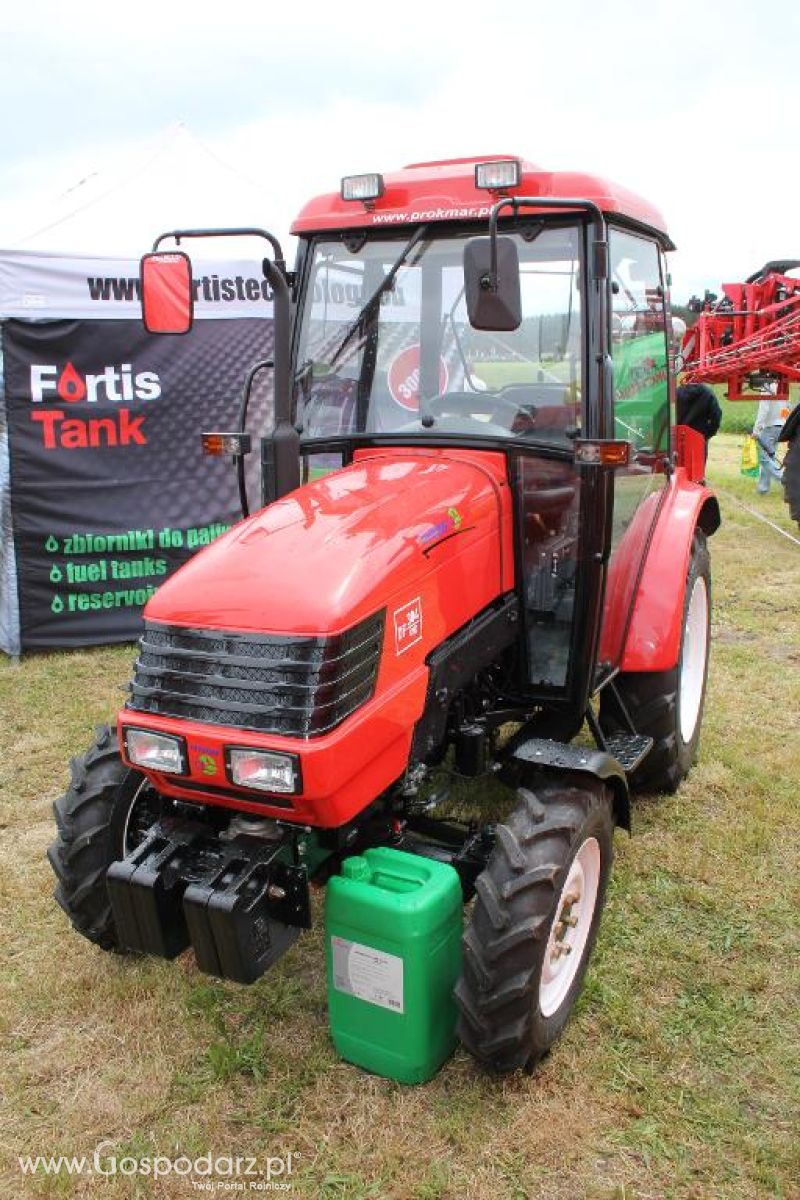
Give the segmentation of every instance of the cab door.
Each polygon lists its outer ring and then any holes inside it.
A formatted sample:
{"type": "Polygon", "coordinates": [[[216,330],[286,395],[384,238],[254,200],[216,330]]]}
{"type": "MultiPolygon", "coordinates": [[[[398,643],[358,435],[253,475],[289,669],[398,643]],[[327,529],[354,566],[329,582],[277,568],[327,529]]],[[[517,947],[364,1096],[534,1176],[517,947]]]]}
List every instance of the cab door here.
{"type": "Polygon", "coordinates": [[[608,566],[599,657],[600,675],[619,665],[646,552],[665,489],[670,446],[670,416],[666,292],[659,246],[650,238],[612,227],[609,231],[611,286],[611,346],[614,382],[613,399],[614,437],[631,442],[630,464],[615,473],[611,553],[608,566]]]}

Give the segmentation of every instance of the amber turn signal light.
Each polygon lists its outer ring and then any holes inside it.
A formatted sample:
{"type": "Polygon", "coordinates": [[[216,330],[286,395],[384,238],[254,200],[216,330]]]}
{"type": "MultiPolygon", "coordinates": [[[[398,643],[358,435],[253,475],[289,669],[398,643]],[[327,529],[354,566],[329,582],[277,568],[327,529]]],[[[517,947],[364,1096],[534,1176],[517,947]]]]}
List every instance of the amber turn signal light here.
{"type": "Polygon", "coordinates": [[[575,443],[574,461],[580,465],[593,465],[614,468],[627,466],[630,461],[631,443],[625,440],[597,439],[592,440],[584,439],[578,439],[575,443]]]}
{"type": "Polygon", "coordinates": [[[204,432],[201,435],[203,455],[212,456],[224,456],[228,455],[238,457],[248,454],[251,449],[251,435],[246,433],[204,432]]]}

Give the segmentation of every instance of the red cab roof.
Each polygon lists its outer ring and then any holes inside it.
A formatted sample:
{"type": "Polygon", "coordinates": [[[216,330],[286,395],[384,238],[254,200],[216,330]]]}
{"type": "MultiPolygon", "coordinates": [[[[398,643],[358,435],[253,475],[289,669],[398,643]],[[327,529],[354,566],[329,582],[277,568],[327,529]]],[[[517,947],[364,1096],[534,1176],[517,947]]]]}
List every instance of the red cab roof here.
{"type": "Polygon", "coordinates": [[[439,220],[471,220],[487,218],[492,206],[501,195],[552,198],[579,198],[592,201],[605,213],[618,215],[642,224],[657,232],[666,248],[672,248],[663,216],[657,208],[627,189],[596,176],[573,172],[549,172],[522,159],[520,184],[497,193],[475,188],[475,167],[476,163],[512,159],[512,155],[487,155],[476,157],[412,164],[400,170],[383,175],[384,193],[368,207],[360,201],[344,201],[338,191],[316,197],[305,205],[292,226],[293,234],[356,228],[384,227],[389,230],[394,226],[439,220]]]}

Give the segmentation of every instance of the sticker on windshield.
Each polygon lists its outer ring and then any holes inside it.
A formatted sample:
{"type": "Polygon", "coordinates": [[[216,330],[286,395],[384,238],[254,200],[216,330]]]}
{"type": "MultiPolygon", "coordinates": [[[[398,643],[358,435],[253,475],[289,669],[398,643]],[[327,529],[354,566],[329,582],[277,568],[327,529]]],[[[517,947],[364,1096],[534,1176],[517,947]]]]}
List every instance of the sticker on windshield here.
{"type": "MultiPolygon", "coordinates": [[[[388,388],[395,402],[410,411],[415,412],[419,411],[420,351],[420,343],[414,343],[397,354],[390,364],[388,370],[388,388]]],[[[443,358],[439,360],[439,394],[447,391],[449,376],[447,366],[443,358]]]]}

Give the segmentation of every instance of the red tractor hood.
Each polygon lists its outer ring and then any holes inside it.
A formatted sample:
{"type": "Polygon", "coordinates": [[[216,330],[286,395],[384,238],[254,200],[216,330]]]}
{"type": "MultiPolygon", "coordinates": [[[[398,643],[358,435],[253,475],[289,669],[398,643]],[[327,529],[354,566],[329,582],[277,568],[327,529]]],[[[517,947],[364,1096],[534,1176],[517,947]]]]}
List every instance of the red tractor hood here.
{"type": "Polygon", "coordinates": [[[359,452],[351,465],[306,485],[231,529],[164,583],[146,607],[148,620],[191,627],[293,634],[317,634],[338,632],[418,588],[425,578],[436,573],[454,594],[450,604],[467,618],[508,587],[513,579],[508,522],[500,516],[511,511],[504,456],[496,453],[397,449],[359,452]]]}

